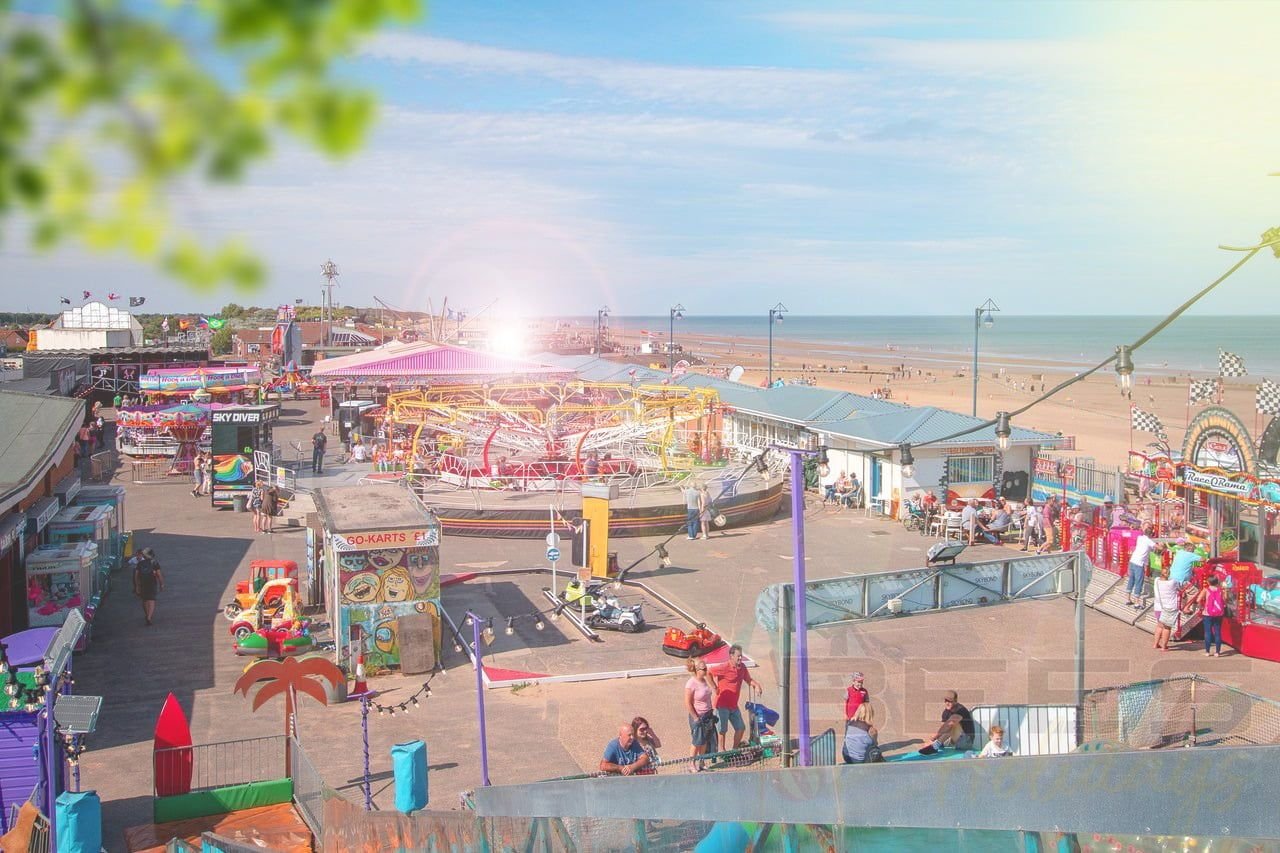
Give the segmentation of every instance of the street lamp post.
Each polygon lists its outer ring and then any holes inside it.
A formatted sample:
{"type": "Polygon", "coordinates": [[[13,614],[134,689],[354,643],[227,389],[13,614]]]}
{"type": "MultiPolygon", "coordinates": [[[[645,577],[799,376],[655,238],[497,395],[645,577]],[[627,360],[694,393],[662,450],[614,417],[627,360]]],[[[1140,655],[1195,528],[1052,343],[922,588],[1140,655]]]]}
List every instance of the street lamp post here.
{"type": "Polygon", "coordinates": [[[491,785],[488,768],[487,731],[484,694],[482,655],[482,633],[489,642],[493,636],[491,627],[481,628],[481,618],[469,609],[464,616],[470,621],[473,631],[473,647],[476,678],[477,706],[479,731],[481,769],[481,785],[486,787],[491,785]]]}
{"type": "MultiPolygon", "coordinates": [[[[813,455],[818,457],[820,477],[827,465],[827,454],[825,445],[813,450],[772,445],[769,448],[784,451],[790,455],[791,478],[791,506],[794,556],[793,571],[794,601],[793,618],[796,634],[798,734],[799,748],[799,765],[805,767],[811,765],[810,720],[808,696],[809,681],[808,676],[809,667],[807,635],[806,576],[804,546],[804,457],[813,455]]],[[[782,696],[784,709],[788,706],[790,696],[782,696]]],[[[789,632],[792,625],[783,625],[781,630],[789,632]]],[[[789,666],[784,660],[783,667],[789,666]]]]}
{"type": "Polygon", "coordinates": [[[972,391],[972,415],[977,417],[978,379],[978,357],[979,327],[984,326],[990,329],[994,324],[993,312],[1000,312],[999,308],[991,299],[987,299],[982,305],[974,309],[974,331],[972,391]]]}
{"type": "Polygon", "coordinates": [[[667,344],[669,356],[669,373],[674,375],[674,323],[676,319],[683,319],[685,309],[682,304],[678,304],[670,308],[669,313],[669,335],[667,344]]]}
{"type": "Polygon", "coordinates": [[[775,322],[780,324],[783,320],[782,316],[788,309],[781,303],[779,303],[769,310],[769,319],[768,380],[767,384],[772,387],[773,381],[773,329],[775,322]]]}
{"type": "Polygon", "coordinates": [[[608,319],[610,310],[607,305],[597,311],[596,322],[595,347],[595,355],[600,356],[602,351],[604,323],[608,319]]]}

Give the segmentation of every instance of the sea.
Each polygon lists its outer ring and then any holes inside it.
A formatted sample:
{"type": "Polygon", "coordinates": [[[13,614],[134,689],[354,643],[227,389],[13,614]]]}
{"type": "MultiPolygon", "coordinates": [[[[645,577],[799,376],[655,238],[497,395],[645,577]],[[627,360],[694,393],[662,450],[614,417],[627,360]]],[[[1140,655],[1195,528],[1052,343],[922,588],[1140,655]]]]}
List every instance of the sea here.
{"type": "MultiPolygon", "coordinates": [[[[1032,359],[1067,369],[1092,366],[1115,352],[1116,345],[1133,343],[1164,319],[1156,316],[1019,316],[996,313],[991,327],[979,327],[979,355],[983,366],[1009,366],[1032,359]]],[[[775,344],[809,344],[815,357],[845,355],[827,345],[859,346],[900,352],[905,360],[950,362],[973,356],[974,322],[973,316],[798,316],[787,314],[773,328],[775,344]]],[[[1188,373],[1217,375],[1220,348],[1241,357],[1250,376],[1280,378],[1280,316],[1183,315],[1136,351],[1133,358],[1138,371],[1159,374],[1188,373]]],[[[768,316],[706,316],[687,314],[675,323],[675,341],[693,350],[711,337],[740,337],[739,348],[751,351],[767,349],[768,316]]],[[[609,319],[613,328],[633,333],[645,329],[665,339],[670,317],[613,316],[609,319]]]]}

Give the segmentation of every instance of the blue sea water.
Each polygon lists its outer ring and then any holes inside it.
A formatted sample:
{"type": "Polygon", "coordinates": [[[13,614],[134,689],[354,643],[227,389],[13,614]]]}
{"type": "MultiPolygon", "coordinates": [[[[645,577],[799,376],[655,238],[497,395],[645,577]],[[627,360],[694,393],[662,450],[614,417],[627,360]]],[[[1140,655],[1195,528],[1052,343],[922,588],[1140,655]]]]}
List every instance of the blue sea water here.
{"type": "MultiPolygon", "coordinates": [[[[1072,367],[1092,366],[1114,352],[1115,346],[1134,342],[1162,319],[1154,316],[1020,316],[996,314],[993,326],[979,329],[979,354],[984,366],[1033,358],[1072,367]]],[[[1219,347],[1241,356],[1251,376],[1280,378],[1280,316],[1182,316],[1135,353],[1134,360],[1138,370],[1154,373],[1175,372],[1217,374],[1219,347]]],[[[974,331],[973,316],[788,316],[773,328],[775,344],[809,343],[815,356],[834,353],[823,348],[823,344],[880,348],[893,347],[915,362],[972,355],[974,331]]],[[[764,348],[768,333],[767,316],[704,316],[689,314],[676,322],[675,340],[696,350],[699,336],[741,337],[743,349],[764,348]]],[[[630,332],[644,329],[666,337],[669,317],[616,317],[609,318],[613,328],[630,332]]]]}

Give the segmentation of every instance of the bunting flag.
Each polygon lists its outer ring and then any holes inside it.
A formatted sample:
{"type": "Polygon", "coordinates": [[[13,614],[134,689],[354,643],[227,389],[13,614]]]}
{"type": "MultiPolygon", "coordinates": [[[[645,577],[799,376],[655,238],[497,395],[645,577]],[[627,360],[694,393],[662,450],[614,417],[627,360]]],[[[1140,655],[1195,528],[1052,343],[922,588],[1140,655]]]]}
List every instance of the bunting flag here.
{"type": "Polygon", "coordinates": [[[201,325],[206,327],[213,331],[221,330],[225,326],[226,322],[223,318],[212,317],[214,318],[201,318],[201,325]]]}
{"type": "Polygon", "coordinates": [[[84,290],[82,293],[82,300],[86,300],[90,299],[91,295],[92,295],[90,291],[84,290]]]}
{"type": "Polygon", "coordinates": [[[119,300],[121,298],[119,294],[115,292],[110,292],[108,295],[108,300],[113,301],[119,300]]]}
{"type": "Polygon", "coordinates": [[[129,307],[137,307],[141,306],[146,302],[145,297],[129,297],[129,307]]]}
{"type": "Polygon", "coordinates": [[[1131,411],[1131,420],[1132,428],[1141,431],[1151,433],[1162,439],[1167,437],[1160,419],[1155,414],[1142,410],[1135,405],[1131,411]]]}
{"type": "Polygon", "coordinates": [[[446,309],[447,315],[446,320],[457,320],[457,315],[453,308],[446,309]]]}
{"type": "Polygon", "coordinates": [[[1239,377],[1247,375],[1247,371],[1242,358],[1235,354],[1219,349],[1219,358],[1220,376],[1225,377],[1239,377]]]}
{"type": "Polygon", "coordinates": [[[1213,399],[1217,392],[1218,382],[1216,378],[1200,380],[1191,380],[1189,390],[1189,403],[1193,404],[1213,399]]]}
{"type": "Polygon", "coordinates": [[[70,299],[66,297],[60,297],[60,304],[68,305],[72,304],[70,299]]]}
{"type": "Polygon", "coordinates": [[[190,320],[186,319],[180,319],[178,322],[180,332],[181,331],[186,331],[190,329],[191,324],[190,320]]]}
{"type": "Polygon", "coordinates": [[[1263,379],[1256,389],[1256,411],[1260,414],[1280,415],[1280,385],[1268,379],[1263,379]]]}

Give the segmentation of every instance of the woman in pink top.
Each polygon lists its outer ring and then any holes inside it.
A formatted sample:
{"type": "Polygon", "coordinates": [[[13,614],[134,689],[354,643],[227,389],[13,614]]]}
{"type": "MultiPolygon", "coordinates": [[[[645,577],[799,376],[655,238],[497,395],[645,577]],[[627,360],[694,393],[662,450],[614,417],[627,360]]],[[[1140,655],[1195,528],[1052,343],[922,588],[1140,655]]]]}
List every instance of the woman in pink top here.
{"type": "MultiPolygon", "coordinates": [[[[706,661],[699,659],[689,659],[686,664],[690,676],[685,685],[685,706],[689,719],[692,746],[691,757],[707,754],[716,737],[716,726],[712,703],[715,687],[715,683],[707,668],[706,661]]],[[[696,761],[690,766],[691,773],[702,770],[701,762],[696,761]]]]}

